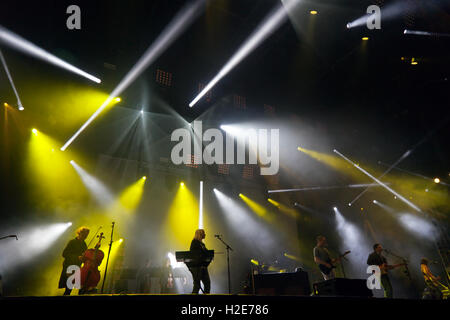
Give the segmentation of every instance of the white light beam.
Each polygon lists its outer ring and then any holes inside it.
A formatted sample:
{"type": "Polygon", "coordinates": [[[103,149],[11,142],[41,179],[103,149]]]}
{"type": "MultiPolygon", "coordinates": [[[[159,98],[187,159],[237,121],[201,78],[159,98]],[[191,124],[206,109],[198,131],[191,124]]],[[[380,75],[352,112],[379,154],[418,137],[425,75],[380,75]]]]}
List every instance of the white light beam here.
{"type": "Polygon", "coordinates": [[[97,83],[101,83],[101,80],[91,75],[68,63],[30,42],[1,26],[0,27],[0,42],[4,43],[12,48],[34,57],[45,61],[49,63],[75,73],[97,83]]]}
{"type": "Polygon", "coordinates": [[[121,81],[106,100],[99,108],[65,144],[61,149],[63,151],[78,137],[81,132],[85,130],[88,125],[101,113],[114,97],[118,96],[153,62],[168,48],[193,21],[199,12],[201,7],[205,0],[197,0],[196,2],[183,8],[172,20],[170,23],[162,32],[158,37],[121,81]]]}
{"type": "Polygon", "coordinates": [[[7,65],[2,52],[0,49],[0,58],[4,67],[6,73],[12,88],[16,96],[17,100],[18,108],[20,111],[24,110],[24,108],[21,101],[16,88],[13,81],[12,77],[10,73],[7,65]]]}
{"type": "Polygon", "coordinates": [[[264,41],[268,37],[284,23],[288,19],[287,11],[291,10],[298,4],[299,0],[292,0],[284,6],[280,4],[274,11],[270,13],[256,29],[246,40],[244,43],[219,72],[199,94],[192,101],[188,106],[192,107],[210,90],[238,64],[244,59],[264,41]]]}
{"type": "Polygon", "coordinates": [[[377,183],[396,196],[400,199],[406,204],[415,210],[422,213],[421,209],[398,193],[379,180],[362,168],[353,162],[338,151],[335,148],[333,151],[344,159],[355,167],[373,180],[377,183]]]}

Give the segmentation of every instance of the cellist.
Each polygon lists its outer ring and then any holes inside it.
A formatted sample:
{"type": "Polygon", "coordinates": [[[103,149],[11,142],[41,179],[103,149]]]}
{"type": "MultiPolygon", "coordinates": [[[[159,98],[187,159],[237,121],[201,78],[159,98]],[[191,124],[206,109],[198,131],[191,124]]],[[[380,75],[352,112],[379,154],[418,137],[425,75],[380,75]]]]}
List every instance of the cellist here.
{"type": "Polygon", "coordinates": [[[90,230],[83,226],[76,230],[77,237],[69,241],[64,250],[62,256],[64,257],[63,268],[60,278],[59,283],[59,288],[65,288],[64,295],[70,295],[72,290],[67,287],[67,281],[68,277],[67,272],[67,268],[72,265],[82,266],[84,252],[87,250],[87,246],[84,240],[88,237],[90,230]]]}

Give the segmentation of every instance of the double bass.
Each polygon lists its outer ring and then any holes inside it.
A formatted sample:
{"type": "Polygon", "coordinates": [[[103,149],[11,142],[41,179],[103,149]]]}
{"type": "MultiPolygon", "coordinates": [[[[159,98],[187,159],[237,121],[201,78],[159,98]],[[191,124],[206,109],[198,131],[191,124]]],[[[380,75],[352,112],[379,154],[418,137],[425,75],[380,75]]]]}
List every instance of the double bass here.
{"type": "Polygon", "coordinates": [[[101,264],[104,257],[103,251],[99,249],[101,244],[102,239],[104,239],[103,232],[97,237],[99,238],[98,242],[93,249],[87,249],[83,255],[83,265],[80,271],[81,288],[80,292],[83,293],[96,292],[96,287],[99,282],[101,277],[100,272],[98,268],[101,264]]]}

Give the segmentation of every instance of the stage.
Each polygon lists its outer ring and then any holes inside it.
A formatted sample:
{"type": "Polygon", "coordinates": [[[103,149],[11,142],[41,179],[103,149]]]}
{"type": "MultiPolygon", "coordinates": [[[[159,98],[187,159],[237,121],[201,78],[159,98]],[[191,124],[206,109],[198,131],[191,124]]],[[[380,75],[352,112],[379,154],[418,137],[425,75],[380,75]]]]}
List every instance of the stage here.
{"type": "Polygon", "coordinates": [[[360,307],[367,309],[359,317],[371,313],[384,318],[387,308],[412,311],[447,306],[447,301],[426,301],[426,297],[447,298],[450,285],[450,110],[449,106],[450,78],[450,5],[444,1],[346,0],[158,0],[108,1],[4,0],[0,2],[0,282],[1,306],[66,317],[52,309],[58,305],[83,318],[85,305],[100,307],[95,317],[122,309],[142,312],[144,318],[163,312],[169,320],[188,316],[280,318],[285,313],[301,317],[311,311],[319,318],[328,312],[345,316],[360,307]],[[61,296],[74,288],[103,295],[61,296]],[[208,296],[188,294],[199,291],[200,283],[208,296]]]}

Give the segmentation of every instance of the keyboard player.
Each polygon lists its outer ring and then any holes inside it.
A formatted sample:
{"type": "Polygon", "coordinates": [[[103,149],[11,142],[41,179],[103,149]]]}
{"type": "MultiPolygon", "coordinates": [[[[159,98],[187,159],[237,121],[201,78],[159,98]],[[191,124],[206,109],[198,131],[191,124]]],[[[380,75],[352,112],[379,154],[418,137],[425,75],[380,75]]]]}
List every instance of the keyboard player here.
{"type": "Polygon", "coordinates": [[[203,229],[199,229],[195,231],[195,234],[190,246],[190,251],[195,259],[190,264],[189,269],[192,275],[193,279],[193,294],[198,294],[199,290],[201,289],[200,282],[202,282],[204,287],[205,288],[201,290],[206,294],[210,294],[210,279],[208,271],[207,266],[202,262],[207,255],[208,254],[207,249],[203,241],[207,235],[203,229]]]}

